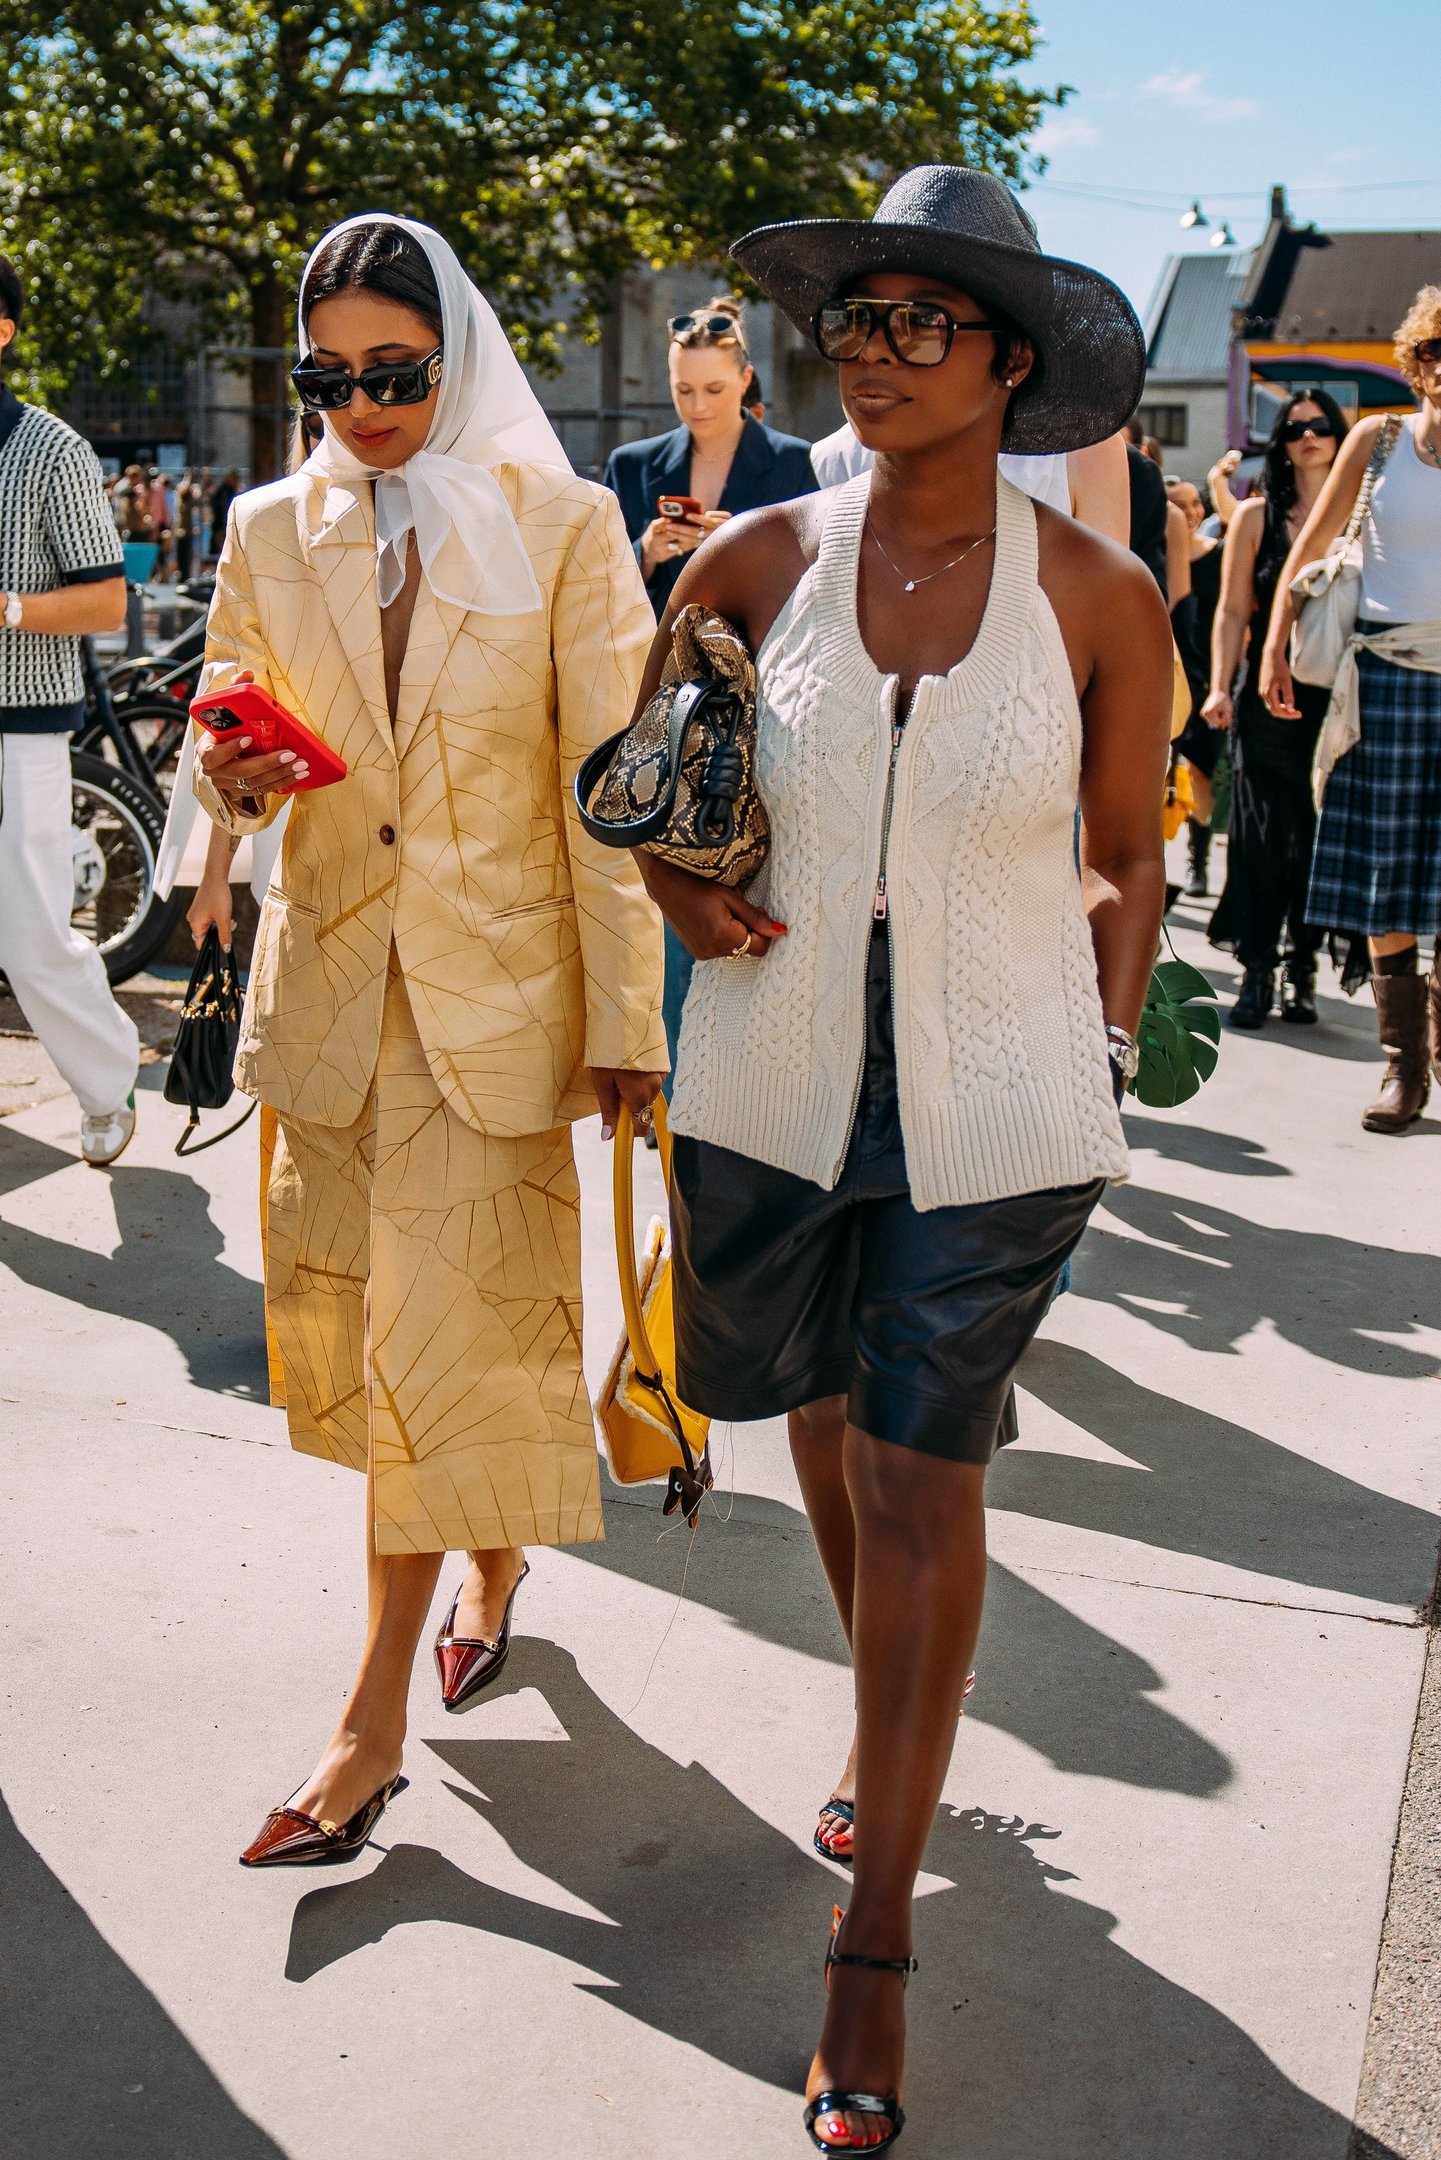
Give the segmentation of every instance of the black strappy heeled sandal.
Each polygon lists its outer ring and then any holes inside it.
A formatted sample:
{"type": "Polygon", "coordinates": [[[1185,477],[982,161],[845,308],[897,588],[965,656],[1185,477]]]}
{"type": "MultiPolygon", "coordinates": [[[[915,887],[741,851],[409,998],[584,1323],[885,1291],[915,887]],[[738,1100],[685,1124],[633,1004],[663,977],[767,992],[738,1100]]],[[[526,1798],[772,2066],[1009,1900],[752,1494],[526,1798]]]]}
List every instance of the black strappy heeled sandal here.
{"type": "Polygon", "coordinates": [[[832,1795],[822,1806],[817,1828],[813,1838],[813,1847],[819,1856],[846,1867],[853,1865],[853,1849],[839,1850],[826,1841],[824,1827],[827,1816],[834,1817],[841,1823],[853,1829],[855,1818],[855,1804],[836,1795],[832,1795]]]}
{"type": "MultiPolygon", "coordinates": [[[[806,2106],[804,2124],[815,2148],[831,2155],[853,2152],[880,2153],[894,2145],[903,2131],[906,2118],[896,2093],[884,2095],[828,2087],[806,2106]],[[819,2136],[815,2125],[824,2116],[843,2116],[849,2113],[878,2116],[889,2126],[889,2135],[864,2147],[853,2143],[847,2131],[845,2144],[834,2143],[819,2136]]],[[[919,1965],[914,1957],[890,1960],[837,1951],[836,1944],[844,1913],[835,1906],[824,1968],[827,1985],[833,1967],[846,1966],[896,1974],[902,1978],[903,1988],[919,1965]]]]}
{"type": "MultiPolygon", "coordinates": [[[[846,1849],[839,1849],[827,1841],[825,1830],[825,1818],[830,1815],[853,1831],[855,1819],[855,1804],[834,1793],[823,1805],[820,1811],[817,1829],[813,1836],[813,1848],[821,1858],[830,1860],[844,1867],[852,1867],[854,1860],[854,1837],[846,1849]]],[[[961,1716],[965,1716],[965,1702],[975,1689],[977,1676],[973,1669],[967,1676],[963,1686],[961,1716]]]]}

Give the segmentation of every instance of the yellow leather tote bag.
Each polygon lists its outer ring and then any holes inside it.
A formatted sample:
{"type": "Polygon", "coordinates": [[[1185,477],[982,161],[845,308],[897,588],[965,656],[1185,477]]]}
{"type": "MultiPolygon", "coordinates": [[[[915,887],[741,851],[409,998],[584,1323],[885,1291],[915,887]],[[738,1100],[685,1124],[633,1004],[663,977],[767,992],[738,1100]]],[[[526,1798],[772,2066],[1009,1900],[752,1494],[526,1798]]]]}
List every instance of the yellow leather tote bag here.
{"type": "MultiPolygon", "coordinates": [[[[630,1110],[621,1103],[614,1142],[614,1216],[618,1270],[625,1324],[612,1364],[595,1405],[612,1477],[626,1485],[665,1478],[668,1487],[662,1511],[668,1516],[680,1509],[694,1528],[703,1496],[713,1483],[708,1447],[710,1420],[682,1403],[676,1387],[673,1290],[668,1228],[658,1218],[651,1221],[638,1265],[635,1238],[633,1166],[635,1127],[630,1110]]],[[[672,1153],[664,1100],[658,1097],[653,1112],[662,1168],[669,1188],[672,1153]]]]}

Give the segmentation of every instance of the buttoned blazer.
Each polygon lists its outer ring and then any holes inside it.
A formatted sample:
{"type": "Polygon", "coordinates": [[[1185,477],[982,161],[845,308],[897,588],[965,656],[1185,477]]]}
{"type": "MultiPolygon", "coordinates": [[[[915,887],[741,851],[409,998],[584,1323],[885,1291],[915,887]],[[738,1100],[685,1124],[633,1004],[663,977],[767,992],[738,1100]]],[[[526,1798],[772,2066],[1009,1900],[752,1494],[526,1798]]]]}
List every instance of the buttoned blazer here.
{"type": "MultiPolygon", "coordinates": [[[[734,514],[771,506],[817,490],[817,483],[810,461],[810,444],[770,428],[747,414],[718,508],[734,514]]],[[[688,428],[682,427],[617,448],[607,463],[603,480],[618,496],[638,561],[641,535],[656,516],[659,495],[689,493],[692,446],[688,428]]],[[[646,588],[658,619],[662,613],[687,558],[658,563],[646,588]]]]}
{"type": "MultiPolygon", "coordinates": [[[[235,1070],[240,1087],[293,1117],[344,1127],[360,1117],[376,1069],[386,977],[394,948],[432,1073],[452,1109],[479,1130],[510,1136],[538,1132],[595,1110],[587,1067],[664,1069],[660,921],[629,855],[589,840],[576,817],[571,782],[588,750],[629,721],[654,623],[614,497],[595,483],[519,462],[495,468],[541,587],[541,607],[524,616],[483,616],[437,598],[421,576],[392,728],[385,694],[372,490],[302,472],[236,498],[209,621],[203,687],[222,686],[244,669],[345,759],[344,781],[294,797],[276,873],[262,909],[235,1070]]],[[[272,822],[280,797],[255,818],[238,814],[196,767],[196,793],[213,820],[237,835],[272,822]]]]}

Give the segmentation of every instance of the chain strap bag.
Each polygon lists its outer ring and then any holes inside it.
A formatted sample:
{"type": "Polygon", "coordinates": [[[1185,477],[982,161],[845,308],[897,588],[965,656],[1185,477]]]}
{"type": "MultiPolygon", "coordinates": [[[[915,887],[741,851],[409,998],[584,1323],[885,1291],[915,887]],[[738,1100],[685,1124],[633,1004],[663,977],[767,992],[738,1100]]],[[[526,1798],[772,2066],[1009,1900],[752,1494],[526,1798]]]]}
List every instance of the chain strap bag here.
{"type": "Polygon", "coordinates": [[[164,1089],[166,1100],[189,1107],[189,1122],[174,1151],[179,1156],[191,1155],[214,1145],[239,1129],[253,1113],[257,1105],[252,1101],[241,1118],[208,1139],[189,1144],[199,1126],[201,1110],[225,1108],[234,1092],[233,1068],[239,1034],[242,988],[230,953],[223,949],[213,924],[202,942],[188,986],[164,1089]]]}
{"type": "Polygon", "coordinates": [[[1295,610],[1290,659],[1292,676],[1299,682],[1333,688],[1343,653],[1356,627],[1360,606],[1363,551],[1362,533],[1374,490],[1401,433],[1401,421],[1394,415],[1386,417],[1365,471],[1348,524],[1321,559],[1304,566],[1289,584],[1295,610]]]}
{"type": "MultiPolygon", "coordinates": [[[[694,1528],[704,1494],[713,1483],[708,1447],[710,1420],[682,1403],[676,1386],[673,1292],[668,1232],[659,1218],[650,1223],[639,1266],[635,1251],[633,1165],[635,1124],[627,1105],[621,1104],[614,1142],[614,1221],[624,1326],[612,1364],[595,1405],[612,1477],[626,1485],[664,1478],[668,1486],[662,1512],[668,1516],[680,1510],[694,1528]]],[[[669,1185],[671,1145],[663,1098],[657,1098],[652,1110],[661,1163],[669,1185]]]]}
{"type": "Polygon", "coordinates": [[[600,745],[583,763],[574,787],[582,827],[595,840],[614,847],[639,847],[695,875],[732,887],[746,884],[762,866],[769,842],[769,823],[755,780],[757,671],[738,628],[714,611],[693,604],[678,615],[660,687],[633,723],[600,745]]]}

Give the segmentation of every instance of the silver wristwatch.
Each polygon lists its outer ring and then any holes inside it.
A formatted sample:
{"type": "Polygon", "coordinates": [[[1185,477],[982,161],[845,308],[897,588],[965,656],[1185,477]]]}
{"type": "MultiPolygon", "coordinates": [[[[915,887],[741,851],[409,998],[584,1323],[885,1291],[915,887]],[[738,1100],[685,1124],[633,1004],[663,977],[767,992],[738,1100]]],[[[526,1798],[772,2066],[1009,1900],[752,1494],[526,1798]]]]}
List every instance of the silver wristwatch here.
{"type": "Polygon", "coordinates": [[[12,629],[21,628],[23,619],[23,596],[15,592],[9,592],[6,597],[3,619],[5,627],[12,629]]]}
{"type": "Polygon", "coordinates": [[[1120,1025],[1109,1024],[1106,1029],[1108,1054],[1112,1063],[1128,1082],[1134,1079],[1139,1069],[1140,1055],[1136,1039],[1120,1025]]]}

